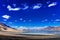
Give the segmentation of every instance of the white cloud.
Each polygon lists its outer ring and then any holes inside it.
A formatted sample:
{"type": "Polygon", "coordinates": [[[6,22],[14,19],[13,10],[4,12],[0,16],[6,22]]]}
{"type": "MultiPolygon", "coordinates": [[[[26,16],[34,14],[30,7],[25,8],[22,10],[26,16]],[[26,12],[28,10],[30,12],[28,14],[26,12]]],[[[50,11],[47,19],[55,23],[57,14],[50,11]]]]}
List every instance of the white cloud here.
{"type": "Polygon", "coordinates": [[[16,4],[13,4],[14,7],[16,7],[16,4]]]}
{"type": "Polygon", "coordinates": [[[46,18],[44,21],[48,21],[46,18]]]}
{"type": "Polygon", "coordinates": [[[48,7],[55,6],[57,5],[57,2],[54,2],[50,4],[49,3],[48,7]]]}
{"type": "Polygon", "coordinates": [[[30,23],[32,20],[29,20],[30,23]]]}
{"type": "Polygon", "coordinates": [[[29,7],[26,3],[24,4],[20,4],[24,6],[25,7],[21,9],[25,10],[29,8],[29,7]]]}
{"type": "Polygon", "coordinates": [[[1,6],[5,7],[7,5],[4,4],[1,6]]]}
{"type": "Polygon", "coordinates": [[[23,26],[21,26],[16,29],[27,29],[27,27],[23,26]]]}
{"type": "Polygon", "coordinates": [[[55,16],[57,14],[52,14],[52,16],[55,16]]]}
{"type": "Polygon", "coordinates": [[[7,21],[7,19],[2,19],[5,21],[7,21]]]}
{"type": "Polygon", "coordinates": [[[44,27],[41,26],[37,27],[39,26],[27,27],[25,26],[21,26],[16,29],[21,30],[26,29],[33,30],[31,29],[40,30],[47,27],[49,26],[42,26],[44,27]]]}
{"type": "Polygon", "coordinates": [[[47,19],[45,19],[40,22],[45,22],[49,20],[47,19]]]}
{"type": "Polygon", "coordinates": [[[27,21],[22,18],[20,18],[20,21],[26,22],[27,21]]]}
{"type": "Polygon", "coordinates": [[[8,4],[7,9],[10,11],[17,11],[21,9],[19,8],[13,8],[9,5],[8,4]]]}
{"type": "Polygon", "coordinates": [[[60,19],[56,19],[55,21],[57,22],[60,21],[60,19]]]}
{"type": "Polygon", "coordinates": [[[50,20],[53,21],[55,20],[50,20]]]}
{"type": "Polygon", "coordinates": [[[12,22],[7,22],[10,24],[12,24],[12,22]]]}
{"type": "Polygon", "coordinates": [[[10,26],[17,29],[19,27],[17,26],[10,26]]]}
{"type": "Polygon", "coordinates": [[[20,20],[23,20],[23,18],[20,18],[20,20]]]}
{"type": "Polygon", "coordinates": [[[45,2],[48,4],[51,2],[49,1],[45,2]]]}
{"type": "Polygon", "coordinates": [[[3,15],[2,17],[6,19],[9,19],[11,17],[8,15],[3,15]]]}
{"type": "Polygon", "coordinates": [[[17,22],[17,20],[14,21],[17,22]]]}
{"type": "Polygon", "coordinates": [[[30,7],[26,6],[22,9],[25,10],[29,8],[30,7]]]}
{"type": "Polygon", "coordinates": [[[23,20],[23,22],[26,22],[26,20],[23,20]]]}
{"type": "Polygon", "coordinates": [[[33,6],[33,9],[37,9],[41,8],[42,4],[39,3],[39,4],[33,6]]]}
{"type": "Polygon", "coordinates": [[[38,30],[39,28],[39,30],[44,28],[46,27],[43,27],[39,26],[41,27],[35,26],[33,27],[31,28],[31,27],[27,29],[35,29],[38,30]]]}
{"type": "Polygon", "coordinates": [[[36,5],[32,8],[35,9],[39,9],[41,6],[36,5]]]}

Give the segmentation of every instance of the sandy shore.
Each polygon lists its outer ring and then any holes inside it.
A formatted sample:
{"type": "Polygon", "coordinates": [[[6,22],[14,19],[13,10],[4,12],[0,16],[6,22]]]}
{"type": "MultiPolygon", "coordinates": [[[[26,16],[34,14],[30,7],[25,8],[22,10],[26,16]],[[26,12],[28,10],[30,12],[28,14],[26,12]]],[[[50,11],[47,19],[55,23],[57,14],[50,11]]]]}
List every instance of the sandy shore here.
{"type": "Polygon", "coordinates": [[[15,39],[22,40],[20,39],[25,40],[23,39],[27,40],[27,39],[31,40],[29,39],[33,40],[36,39],[34,40],[41,39],[50,39],[55,38],[59,38],[60,36],[56,35],[31,35],[21,34],[17,34],[13,33],[12,35],[12,33],[4,32],[0,32],[0,39],[7,39],[5,40],[10,39],[17,40],[15,39]]]}

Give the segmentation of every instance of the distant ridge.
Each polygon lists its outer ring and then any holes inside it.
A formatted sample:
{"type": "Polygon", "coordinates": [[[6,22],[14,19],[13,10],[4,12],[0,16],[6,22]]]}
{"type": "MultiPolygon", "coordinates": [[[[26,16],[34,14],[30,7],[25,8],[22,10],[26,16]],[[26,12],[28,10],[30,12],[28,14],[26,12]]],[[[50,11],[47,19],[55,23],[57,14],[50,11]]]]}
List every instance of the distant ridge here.
{"type": "Polygon", "coordinates": [[[55,26],[57,27],[51,26],[49,26],[43,29],[44,30],[56,30],[60,31],[60,26],[55,26]]]}

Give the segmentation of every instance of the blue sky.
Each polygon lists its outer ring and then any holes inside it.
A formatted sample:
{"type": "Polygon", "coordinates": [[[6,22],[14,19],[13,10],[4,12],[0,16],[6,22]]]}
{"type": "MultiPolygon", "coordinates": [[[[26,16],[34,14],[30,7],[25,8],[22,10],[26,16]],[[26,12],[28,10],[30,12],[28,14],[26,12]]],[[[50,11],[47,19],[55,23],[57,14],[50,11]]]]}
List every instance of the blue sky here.
{"type": "Polygon", "coordinates": [[[60,2],[59,4],[60,1],[58,0],[0,0],[0,22],[4,23],[12,27],[17,28],[21,26],[30,27],[36,26],[34,27],[42,26],[60,26],[60,2]]]}

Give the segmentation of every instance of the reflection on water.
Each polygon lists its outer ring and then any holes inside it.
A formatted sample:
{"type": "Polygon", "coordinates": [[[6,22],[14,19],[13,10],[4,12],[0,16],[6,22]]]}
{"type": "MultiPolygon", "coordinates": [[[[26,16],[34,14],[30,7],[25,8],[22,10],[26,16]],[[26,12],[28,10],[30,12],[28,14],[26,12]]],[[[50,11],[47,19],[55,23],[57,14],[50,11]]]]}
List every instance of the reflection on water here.
{"type": "Polygon", "coordinates": [[[42,33],[53,34],[60,34],[60,29],[59,31],[55,30],[25,30],[24,34],[25,33],[42,33]]]}

